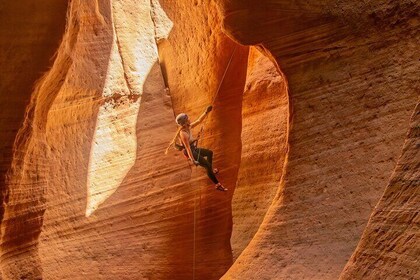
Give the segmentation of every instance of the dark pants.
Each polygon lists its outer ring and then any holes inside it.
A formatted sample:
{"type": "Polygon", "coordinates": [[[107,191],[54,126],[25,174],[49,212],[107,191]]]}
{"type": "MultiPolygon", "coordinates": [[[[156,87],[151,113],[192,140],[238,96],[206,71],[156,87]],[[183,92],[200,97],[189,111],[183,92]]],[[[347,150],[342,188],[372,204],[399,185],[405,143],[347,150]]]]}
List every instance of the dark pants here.
{"type": "Polygon", "coordinates": [[[210,179],[216,184],[219,183],[219,182],[215,175],[213,171],[212,162],[213,152],[210,150],[203,148],[196,148],[195,146],[191,146],[191,150],[195,159],[199,162],[199,165],[203,167],[207,170],[207,174],[210,179]]]}

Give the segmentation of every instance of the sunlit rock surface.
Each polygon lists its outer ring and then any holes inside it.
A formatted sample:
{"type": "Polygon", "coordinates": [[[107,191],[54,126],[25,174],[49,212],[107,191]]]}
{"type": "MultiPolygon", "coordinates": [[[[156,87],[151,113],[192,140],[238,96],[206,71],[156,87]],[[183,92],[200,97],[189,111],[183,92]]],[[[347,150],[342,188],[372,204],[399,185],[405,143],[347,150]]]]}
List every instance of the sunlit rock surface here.
{"type": "Polygon", "coordinates": [[[418,5],[413,0],[351,3],[347,1],[289,1],[113,0],[29,1],[0,3],[0,42],[3,73],[0,77],[1,123],[1,199],[1,277],[5,279],[220,279],[415,279],[420,276],[417,257],[419,253],[418,218],[419,205],[418,109],[413,112],[418,100],[418,5]],[[174,150],[163,154],[176,129],[173,116],[185,111],[193,120],[211,103],[215,107],[206,120],[200,145],[213,149],[220,179],[230,192],[216,192],[202,169],[189,166],[183,155],[174,150]]]}
{"type": "Polygon", "coordinates": [[[247,79],[243,96],[242,107],[242,132],[241,136],[242,142],[241,163],[232,204],[233,220],[234,224],[231,241],[235,260],[251,240],[258,229],[278,189],[283,171],[287,149],[287,133],[289,121],[289,106],[287,92],[287,82],[278,69],[276,64],[254,47],[250,50],[247,79]]]}

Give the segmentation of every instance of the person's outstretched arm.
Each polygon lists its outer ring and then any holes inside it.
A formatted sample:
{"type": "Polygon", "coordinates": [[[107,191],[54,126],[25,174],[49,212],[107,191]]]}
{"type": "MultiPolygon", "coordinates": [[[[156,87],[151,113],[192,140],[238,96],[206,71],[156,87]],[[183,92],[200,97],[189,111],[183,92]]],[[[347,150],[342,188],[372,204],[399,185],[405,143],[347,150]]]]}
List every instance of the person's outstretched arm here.
{"type": "Polygon", "coordinates": [[[212,110],[212,106],[210,106],[212,105],[208,106],[203,114],[201,115],[200,116],[197,120],[191,123],[191,128],[195,127],[196,126],[202,122],[208,113],[212,110]]]}

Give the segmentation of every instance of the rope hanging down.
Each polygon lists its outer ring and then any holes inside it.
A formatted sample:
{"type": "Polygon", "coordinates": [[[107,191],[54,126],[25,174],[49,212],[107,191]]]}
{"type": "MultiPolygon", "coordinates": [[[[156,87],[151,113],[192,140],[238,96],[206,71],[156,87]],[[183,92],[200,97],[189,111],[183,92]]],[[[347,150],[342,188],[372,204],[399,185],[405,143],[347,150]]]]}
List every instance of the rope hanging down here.
{"type": "MultiPolygon", "coordinates": [[[[194,211],[193,216],[194,214],[193,221],[193,280],[195,280],[196,252],[196,201],[197,191],[194,194],[194,211]]],[[[216,93],[212,100],[211,104],[214,108],[214,103],[219,93],[224,80],[228,70],[230,66],[234,55],[238,45],[235,45],[220,82],[217,89],[216,93]]],[[[161,70],[163,80],[167,91],[170,93],[169,85],[164,74],[164,70],[159,56],[158,58],[159,66],[161,70]]],[[[197,147],[198,145],[198,141],[204,129],[205,124],[208,118],[206,118],[201,126],[200,130],[197,137],[197,147]]],[[[190,178],[191,178],[192,170],[191,165],[188,163],[190,170],[190,178]]],[[[201,188],[199,188],[200,194],[200,209],[201,207],[201,188]]],[[[199,158],[200,154],[200,149],[197,157],[199,158]]],[[[169,93],[171,100],[172,104],[172,97],[169,93]]],[[[165,153],[166,154],[169,148],[169,146],[165,153]]],[[[190,183],[191,186],[191,179],[190,183]]],[[[174,114],[175,117],[175,111],[174,114]]]]}
{"type": "MultiPolygon", "coordinates": [[[[195,191],[194,196],[194,211],[193,216],[194,214],[193,221],[193,280],[195,280],[195,276],[196,256],[196,199],[197,191],[195,191]]],[[[214,103],[219,93],[224,80],[228,70],[230,66],[237,47],[236,45],[228,62],[224,72],[221,80],[219,84],[215,95],[213,98],[211,105],[214,107],[214,103]]],[[[207,121],[207,117],[201,126],[199,133],[198,133],[196,145],[198,146],[198,141],[204,129],[205,123],[207,121]]],[[[201,150],[199,150],[197,159],[198,157],[199,159],[201,150]]],[[[201,194],[200,195],[200,208],[201,206],[201,194]]],[[[201,192],[201,188],[197,189],[202,193],[201,192]]],[[[189,166],[192,173],[191,167],[190,164],[189,166]]]]}
{"type": "MultiPolygon", "coordinates": [[[[231,55],[224,72],[221,80],[219,84],[215,95],[213,98],[211,104],[213,108],[214,106],[214,104],[219,93],[224,80],[228,70],[230,66],[234,55],[237,47],[236,45],[233,50],[231,55]]],[[[201,126],[197,139],[199,139],[201,134],[204,129],[205,124],[207,120],[207,118],[206,118],[201,126]]]]}
{"type": "MultiPolygon", "coordinates": [[[[214,108],[214,104],[217,97],[219,93],[224,80],[231,63],[235,52],[237,47],[236,45],[233,50],[224,72],[221,80],[218,86],[216,93],[213,98],[211,104],[214,108]]],[[[168,154],[169,148],[174,147],[178,149],[176,146],[176,142],[180,132],[181,132],[182,127],[179,127],[173,139],[172,140],[169,144],[165,151],[165,155],[168,154]]],[[[204,129],[205,124],[207,120],[207,116],[203,121],[199,132],[197,136],[196,143],[197,146],[198,142],[198,141],[204,129]]],[[[169,91],[169,88],[166,89],[169,91]]],[[[172,101],[172,96],[171,99],[172,101]]]]}

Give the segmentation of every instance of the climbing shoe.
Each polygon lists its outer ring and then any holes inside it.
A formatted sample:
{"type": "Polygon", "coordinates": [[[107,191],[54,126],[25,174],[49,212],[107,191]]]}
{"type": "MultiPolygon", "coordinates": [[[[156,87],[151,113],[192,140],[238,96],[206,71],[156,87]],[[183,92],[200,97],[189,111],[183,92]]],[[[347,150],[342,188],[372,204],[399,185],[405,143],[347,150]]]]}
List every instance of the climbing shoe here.
{"type": "Polygon", "coordinates": [[[217,184],[216,184],[215,188],[217,189],[215,190],[223,191],[227,191],[228,189],[224,187],[219,183],[217,184]]]}

